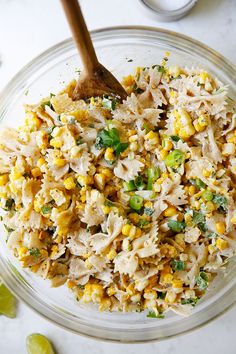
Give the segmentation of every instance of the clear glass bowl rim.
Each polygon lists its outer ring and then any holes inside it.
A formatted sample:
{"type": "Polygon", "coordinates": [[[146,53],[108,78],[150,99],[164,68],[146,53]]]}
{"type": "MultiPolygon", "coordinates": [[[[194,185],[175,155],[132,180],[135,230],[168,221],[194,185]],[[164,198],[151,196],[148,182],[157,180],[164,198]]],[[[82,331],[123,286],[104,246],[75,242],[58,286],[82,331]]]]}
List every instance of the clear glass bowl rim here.
{"type": "MultiPolygon", "coordinates": [[[[104,327],[97,328],[91,324],[87,325],[84,321],[79,322],[80,327],[73,326],[73,317],[68,315],[64,312],[59,313],[57,309],[49,308],[45,303],[41,303],[39,298],[35,297],[35,294],[25,287],[24,282],[21,282],[19,278],[14,275],[9,264],[8,267],[0,256],[0,275],[5,283],[18,299],[22,301],[32,309],[45,318],[54,324],[78,334],[92,338],[115,342],[120,341],[132,343],[158,341],[189,332],[204,325],[223,314],[227,310],[236,304],[236,280],[225,290],[224,296],[216,300],[204,309],[209,311],[209,318],[202,317],[202,322],[194,324],[182,331],[177,331],[173,334],[165,334],[160,337],[143,340],[136,339],[134,340],[125,338],[122,340],[105,335],[109,328],[104,327]],[[221,310],[216,312],[213,308],[219,302],[222,306],[221,310]],[[88,335],[92,326],[93,333],[88,335]]],[[[130,34],[134,36],[142,37],[154,35],[158,35],[162,40],[166,40],[169,44],[173,44],[177,40],[181,42],[181,47],[184,49],[190,48],[207,57],[212,64],[219,67],[224,66],[224,74],[231,78],[236,86],[236,69],[234,65],[220,54],[202,43],[187,36],[175,32],[154,27],[140,26],[118,26],[99,29],[91,32],[93,40],[96,41],[126,36],[130,34]]],[[[5,87],[1,93],[0,100],[0,121],[7,109],[8,103],[13,96],[17,94],[20,85],[38,69],[61,54],[65,53],[74,46],[73,40],[69,38],[51,47],[35,58],[20,70],[10,81],[5,87]]],[[[130,330],[131,335],[135,333],[130,330]]],[[[114,327],[113,331],[118,330],[114,327]]]]}

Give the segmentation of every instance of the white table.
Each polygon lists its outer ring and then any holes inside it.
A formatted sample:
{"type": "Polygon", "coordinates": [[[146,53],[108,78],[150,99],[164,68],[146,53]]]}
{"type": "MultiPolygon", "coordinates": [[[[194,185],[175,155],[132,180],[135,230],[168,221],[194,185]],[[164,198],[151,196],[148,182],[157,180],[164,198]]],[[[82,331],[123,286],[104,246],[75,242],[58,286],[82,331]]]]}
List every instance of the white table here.
{"type": "MultiPolygon", "coordinates": [[[[97,342],[67,332],[46,321],[20,302],[16,319],[10,320],[2,316],[0,318],[0,354],[26,354],[25,343],[25,337],[29,334],[35,332],[43,333],[52,339],[59,354],[75,354],[79,353],[88,354],[110,353],[117,354],[121,352],[127,354],[155,353],[166,354],[236,354],[235,332],[236,328],[236,307],[206,327],[187,335],[159,343],[135,345],[126,345],[97,342]]],[[[236,65],[236,0],[201,0],[190,14],[178,22],[170,23],[159,23],[144,16],[137,0],[81,0],[86,18],[90,29],[119,25],[141,25],[158,26],[180,32],[202,41],[223,54],[236,65]]],[[[58,0],[0,0],[0,90],[14,74],[31,59],[52,45],[66,38],[70,35],[68,28],[61,11],[58,0]]]]}

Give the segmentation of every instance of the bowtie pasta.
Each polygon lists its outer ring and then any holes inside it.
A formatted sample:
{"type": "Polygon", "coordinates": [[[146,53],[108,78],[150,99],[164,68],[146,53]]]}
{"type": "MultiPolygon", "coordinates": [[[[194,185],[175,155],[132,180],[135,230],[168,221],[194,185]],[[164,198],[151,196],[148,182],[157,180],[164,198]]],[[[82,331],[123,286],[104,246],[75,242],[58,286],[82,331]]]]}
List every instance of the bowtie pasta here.
{"type": "Polygon", "coordinates": [[[25,105],[25,123],[17,129],[8,128],[1,132],[0,167],[0,191],[3,222],[7,232],[7,244],[24,267],[52,282],[52,286],[56,287],[66,283],[80,302],[98,304],[100,311],[149,311],[148,317],[163,317],[163,313],[170,310],[187,315],[191,307],[201,298],[219,270],[236,252],[236,211],[235,207],[236,155],[236,122],[235,103],[228,97],[227,88],[209,73],[199,69],[190,69],[167,65],[168,59],[164,58],[161,65],[136,69],[135,73],[124,78],[122,82],[128,94],[127,100],[121,102],[118,97],[107,96],[75,101],[71,99],[75,82],[70,83],[60,94],[52,94],[37,105],[25,105]]]}

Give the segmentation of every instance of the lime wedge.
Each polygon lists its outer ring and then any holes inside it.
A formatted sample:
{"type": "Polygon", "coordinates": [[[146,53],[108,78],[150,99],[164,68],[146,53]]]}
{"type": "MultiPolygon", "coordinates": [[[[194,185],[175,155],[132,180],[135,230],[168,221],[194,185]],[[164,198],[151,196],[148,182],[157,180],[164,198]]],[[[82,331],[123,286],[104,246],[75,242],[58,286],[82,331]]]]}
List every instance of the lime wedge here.
{"type": "Polygon", "coordinates": [[[10,318],[14,318],[16,315],[16,301],[14,297],[11,293],[6,287],[3,283],[0,283],[0,314],[2,314],[10,318]]]}
{"type": "Polygon", "coordinates": [[[44,335],[35,333],[28,336],[26,340],[26,343],[28,354],[55,354],[55,352],[50,342],[44,335]]]}

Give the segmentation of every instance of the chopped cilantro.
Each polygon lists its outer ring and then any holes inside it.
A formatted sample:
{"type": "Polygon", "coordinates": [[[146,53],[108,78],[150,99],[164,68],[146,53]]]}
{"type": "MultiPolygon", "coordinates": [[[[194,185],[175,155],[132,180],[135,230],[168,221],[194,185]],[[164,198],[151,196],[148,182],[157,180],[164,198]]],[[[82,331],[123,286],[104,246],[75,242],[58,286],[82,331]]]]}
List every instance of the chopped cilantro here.
{"type": "Polygon", "coordinates": [[[8,211],[9,211],[13,208],[15,203],[14,199],[10,198],[6,200],[5,204],[5,208],[4,209],[8,211]]]}
{"type": "Polygon", "coordinates": [[[179,271],[184,270],[185,268],[185,263],[183,261],[174,259],[171,261],[171,265],[174,270],[179,271]]]}
{"type": "Polygon", "coordinates": [[[80,284],[78,284],[78,288],[82,290],[86,287],[85,286],[80,284]]]}
{"type": "Polygon", "coordinates": [[[152,69],[156,68],[158,71],[159,72],[164,74],[166,72],[166,68],[164,66],[160,65],[154,65],[153,64],[152,69]]]}
{"type": "Polygon", "coordinates": [[[200,291],[201,289],[202,291],[206,289],[208,285],[208,278],[207,274],[203,271],[202,270],[196,278],[196,283],[200,291]]]}
{"type": "Polygon", "coordinates": [[[147,315],[148,318],[156,318],[163,319],[166,317],[161,313],[156,314],[154,311],[149,311],[147,315]]]}
{"type": "Polygon", "coordinates": [[[4,227],[8,233],[10,233],[14,231],[15,230],[9,227],[5,224],[4,223],[4,227]]]}
{"type": "Polygon", "coordinates": [[[29,252],[30,255],[36,257],[34,258],[39,258],[41,254],[39,249],[37,248],[31,248],[30,247],[29,252]]]}
{"type": "Polygon", "coordinates": [[[181,304],[184,305],[189,304],[193,306],[194,307],[197,303],[199,299],[198,297],[194,297],[196,298],[183,299],[181,300],[181,304]]]}
{"type": "Polygon", "coordinates": [[[118,130],[115,128],[113,128],[108,130],[104,129],[98,132],[97,138],[96,139],[96,143],[95,145],[97,149],[101,149],[107,147],[111,147],[115,150],[116,154],[117,155],[118,155],[122,152],[128,147],[128,143],[122,143],[120,142],[120,138],[118,130]]]}
{"type": "Polygon", "coordinates": [[[199,227],[202,231],[206,231],[207,230],[205,222],[205,216],[200,212],[193,211],[193,221],[195,225],[199,227]]]}
{"type": "Polygon", "coordinates": [[[140,219],[138,222],[137,226],[141,228],[144,227],[144,226],[150,224],[148,223],[150,222],[145,219],[140,219]]]}
{"type": "Polygon", "coordinates": [[[163,300],[165,299],[166,295],[166,293],[164,292],[159,292],[158,290],[157,295],[159,296],[157,297],[163,300]]]}
{"type": "Polygon", "coordinates": [[[227,206],[228,202],[226,197],[222,195],[218,194],[220,195],[214,195],[213,200],[212,198],[213,203],[217,204],[218,208],[225,212],[226,210],[227,212],[227,206]]]}
{"type": "Polygon", "coordinates": [[[102,106],[107,109],[111,110],[115,110],[116,106],[118,102],[116,99],[104,97],[102,101],[102,106]]]}
{"type": "Polygon", "coordinates": [[[181,138],[179,136],[175,135],[171,136],[170,135],[171,140],[175,142],[178,142],[181,138]]]}
{"type": "Polygon", "coordinates": [[[185,222],[179,221],[177,221],[170,219],[167,224],[170,229],[175,232],[181,232],[185,229],[186,225],[185,222]]]}
{"type": "Polygon", "coordinates": [[[45,215],[45,214],[49,214],[51,212],[52,208],[48,206],[44,205],[46,206],[42,206],[41,208],[41,212],[45,215]]]}
{"type": "Polygon", "coordinates": [[[154,213],[154,209],[148,208],[145,207],[144,209],[144,213],[149,216],[150,216],[154,213]]]}

